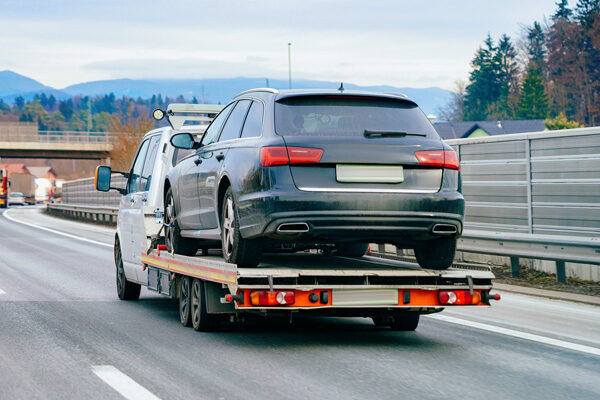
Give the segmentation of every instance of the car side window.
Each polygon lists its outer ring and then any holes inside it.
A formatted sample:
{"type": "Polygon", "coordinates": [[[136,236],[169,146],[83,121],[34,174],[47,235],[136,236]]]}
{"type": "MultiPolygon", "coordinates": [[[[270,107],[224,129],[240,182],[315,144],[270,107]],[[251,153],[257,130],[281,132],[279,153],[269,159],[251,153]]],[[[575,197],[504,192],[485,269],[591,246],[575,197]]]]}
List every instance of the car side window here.
{"type": "Polygon", "coordinates": [[[139,192],[139,182],[142,172],[144,163],[149,145],[150,140],[146,139],[141,145],[139,149],[135,160],[132,167],[128,184],[127,188],[127,192],[130,193],[139,192]]]}
{"type": "Polygon", "coordinates": [[[251,106],[246,118],[242,131],[241,138],[255,137],[259,137],[261,135],[263,120],[263,112],[264,108],[261,102],[254,101],[251,106]]]}
{"type": "Polygon", "coordinates": [[[201,144],[204,146],[214,143],[217,139],[222,127],[235,103],[232,103],[223,109],[211,123],[203,137],[201,144]]]}
{"type": "Polygon", "coordinates": [[[247,113],[250,104],[250,100],[240,100],[230,114],[226,122],[218,141],[221,142],[228,140],[235,139],[239,138],[241,133],[242,125],[247,113]]]}
{"type": "Polygon", "coordinates": [[[144,167],[140,179],[139,187],[139,191],[145,191],[149,190],[150,185],[155,161],[158,151],[161,135],[154,135],[150,140],[150,142],[145,160],[144,167]]]}

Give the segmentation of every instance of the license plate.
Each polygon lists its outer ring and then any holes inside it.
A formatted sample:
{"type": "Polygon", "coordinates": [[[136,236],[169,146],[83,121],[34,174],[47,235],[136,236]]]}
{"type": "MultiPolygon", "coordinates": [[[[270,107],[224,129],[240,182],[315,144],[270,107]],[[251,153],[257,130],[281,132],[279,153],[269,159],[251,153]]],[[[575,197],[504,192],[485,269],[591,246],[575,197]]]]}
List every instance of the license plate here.
{"type": "Polygon", "coordinates": [[[338,182],[369,183],[401,183],[404,179],[402,166],[367,165],[336,164],[336,178],[338,182]]]}
{"type": "Polygon", "coordinates": [[[374,289],[338,290],[334,289],[332,292],[332,305],[337,306],[349,306],[372,305],[397,305],[399,300],[399,294],[397,289],[374,289]]]}

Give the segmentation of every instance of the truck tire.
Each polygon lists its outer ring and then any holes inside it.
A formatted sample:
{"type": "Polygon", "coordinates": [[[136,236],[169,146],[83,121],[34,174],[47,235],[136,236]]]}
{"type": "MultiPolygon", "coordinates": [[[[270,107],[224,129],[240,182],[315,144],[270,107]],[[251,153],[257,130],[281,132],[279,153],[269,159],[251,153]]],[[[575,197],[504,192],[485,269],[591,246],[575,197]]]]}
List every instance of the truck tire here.
{"type": "Polygon", "coordinates": [[[444,270],[451,267],[454,259],[457,240],[455,236],[451,238],[444,238],[427,241],[414,249],[415,255],[418,263],[422,268],[438,270],[444,270]]]}
{"type": "Polygon", "coordinates": [[[394,315],[389,324],[391,329],[394,331],[414,331],[418,327],[420,316],[420,314],[416,312],[406,312],[394,315]]]}
{"type": "Polygon", "coordinates": [[[178,300],[179,309],[180,321],[183,326],[188,327],[192,326],[191,309],[191,280],[188,276],[183,276],[179,281],[179,302],[178,300]]]}
{"type": "Polygon", "coordinates": [[[197,240],[189,238],[185,238],[181,236],[181,231],[177,221],[172,190],[170,187],[165,198],[165,209],[164,220],[167,225],[165,228],[165,242],[168,252],[188,256],[194,256],[198,250],[198,244],[197,240]]]}
{"type": "Polygon", "coordinates": [[[335,245],[336,251],[335,255],[346,257],[353,257],[355,258],[364,256],[367,251],[368,247],[368,243],[340,243],[335,245]]]}
{"type": "Polygon", "coordinates": [[[207,332],[215,330],[218,323],[217,316],[212,314],[207,314],[206,301],[205,302],[206,296],[203,281],[194,277],[191,286],[191,293],[190,297],[192,326],[197,331],[207,332]]]}
{"type": "Polygon", "coordinates": [[[222,203],[221,218],[222,223],[221,234],[223,256],[227,262],[236,264],[240,267],[254,267],[258,265],[262,254],[261,239],[245,239],[241,236],[239,228],[239,214],[237,206],[233,197],[233,192],[230,186],[225,193],[222,203]]]}
{"type": "Polygon", "coordinates": [[[116,258],[116,280],[117,292],[119,299],[124,300],[138,300],[140,295],[141,285],[136,283],[131,282],[127,280],[124,271],[123,263],[119,244],[118,239],[115,244],[116,258]]]}

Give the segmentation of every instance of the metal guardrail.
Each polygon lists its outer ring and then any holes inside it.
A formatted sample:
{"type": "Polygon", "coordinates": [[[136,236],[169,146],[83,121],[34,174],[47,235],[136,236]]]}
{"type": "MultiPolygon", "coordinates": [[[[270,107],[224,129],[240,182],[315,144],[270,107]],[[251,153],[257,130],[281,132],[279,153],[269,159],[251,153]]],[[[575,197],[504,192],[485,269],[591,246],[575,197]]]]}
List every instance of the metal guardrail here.
{"type": "Polygon", "coordinates": [[[51,203],[46,206],[47,212],[52,215],[69,218],[115,225],[117,221],[118,207],[88,206],[73,205],[56,203],[51,203]]]}
{"type": "Polygon", "coordinates": [[[110,144],[111,138],[116,133],[102,132],[61,131],[38,131],[37,133],[21,132],[16,130],[11,132],[3,132],[0,135],[0,142],[14,142],[27,143],[31,142],[38,143],[52,143],[85,144],[110,144]]]}

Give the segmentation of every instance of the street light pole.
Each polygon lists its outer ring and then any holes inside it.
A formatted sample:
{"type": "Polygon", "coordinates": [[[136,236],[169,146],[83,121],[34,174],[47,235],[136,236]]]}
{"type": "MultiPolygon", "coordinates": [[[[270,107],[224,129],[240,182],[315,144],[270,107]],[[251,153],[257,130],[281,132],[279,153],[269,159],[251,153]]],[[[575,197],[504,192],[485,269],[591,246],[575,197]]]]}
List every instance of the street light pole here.
{"type": "Polygon", "coordinates": [[[289,42],[288,45],[288,71],[289,85],[289,89],[293,88],[292,87],[292,81],[291,62],[291,42],[289,42]]]}

